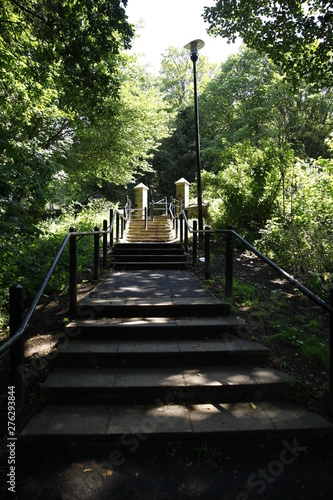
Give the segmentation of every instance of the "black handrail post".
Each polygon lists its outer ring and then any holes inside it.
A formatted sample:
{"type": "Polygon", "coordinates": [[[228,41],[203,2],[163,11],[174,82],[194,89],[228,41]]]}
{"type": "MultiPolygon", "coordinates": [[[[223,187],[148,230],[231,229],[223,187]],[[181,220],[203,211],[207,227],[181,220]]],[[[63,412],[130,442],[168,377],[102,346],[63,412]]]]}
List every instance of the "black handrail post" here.
{"type": "Polygon", "coordinates": [[[210,232],[210,228],[211,227],[207,226],[205,228],[205,235],[204,239],[205,243],[205,279],[210,279],[210,232]]]}
{"type": "Polygon", "coordinates": [[[119,240],[119,214],[117,211],[116,216],[116,242],[120,241],[119,240]]]}
{"type": "Polygon", "coordinates": [[[94,278],[92,279],[96,280],[99,279],[100,273],[100,267],[99,248],[99,241],[100,237],[99,233],[100,229],[96,226],[93,230],[97,233],[94,236],[94,278]]]}
{"type": "Polygon", "coordinates": [[[108,225],[107,220],[103,220],[103,260],[103,267],[106,268],[107,266],[107,227],[108,225]]]}
{"type": "Polygon", "coordinates": [[[168,204],[167,197],[165,197],[165,215],[167,215],[168,211],[168,204]]]}
{"type": "Polygon", "coordinates": [[[112,209],[110,209],[110,246],[112,249],[113,245],[113,218],[114,210],[112,209]]]}
{"type": "Polygon", "coordinates": [[[154,221],[154,202],[151,202],[150,206],[151,208],[151,221],[154,221]]]}
{"type": "MultiPolygon", "coordinates": [[[[69,240],[69,306],[70,314],[74,314],[76,309],[77,299],[77,239],[76,235],[72,235],[69,240]]],[[[76,228],[72,226],[70,229],[70,233],[76,233],[76,228]]]]}
{"type": "Polygon", "coordinates": [[[180,236],[180,243],[183,244],[183,213],[181,212],[179,216],[179,220],[180,236]]]}
{"type": "MultiPolygon", "coordinates": [[[[330,344],[329,365],[330,363],[329,370],[329,386],[328,401],[329,409],[332,416],[333,414],[333,313],[330,313],[330,341],[329,339],[330,344]]],[[[333,286],[330,291],[330,305],[333,309],[333,286]]]]}
{"type": "MultiPolygon", "coordinates": [[[[24,407],[25,399],[25,387],[23,375],[24,371],[24,339],[22,335],[21,338],[10,348],[10,386],[13,387],[13,392],[15,395],[16,412],[18,419],[21,415],[24,407]]],[[[23,321],[23,289],[21,285],[15,285],[10,288],[10,336],[14,335],[21,325],[23,321]]]]}
{"type": "Polygon", "coordinates": [[[226,245],[226,252],[225,275],[225,297],[232,297],[233,293],[233,258],[234,248],[233,239],[233,235],[231,231],[234,229],[232,225],[227,225],[228,232],[227,230],[226,245]]]}
{"type": "Polygon", "coordinates": [[[125,220],[122,216],[121,221],[121,239],[122,241],[124,237],[125,221],[125,220]]]}
{"type": "Polygon", "coordinates": [[[148,227],[147,214],[147,207],[144,207],[144,217],[145,225],[145,229],[146,231],[148,227]]]}
{"type": "Polygon", "coordinates": [[[185,250],[187,253],[188,249],[188,224],[187,226],[188,220],[188,211],[186,208],[185,213],[186,218],[185,222],[184,231],[185,229],[184,240],[184,244],[185,250]]]}
{"type": "Polygon", "coordinates": [[[126,225],[127,219],[126,214],[126,210],[124,207],[123,211],[124,219],[123,218],[122,234],[122,240],[123,238],[123,233],[126,229],[126,225]]]}
{"type": "Polygon", "coordinates": [[[197,220],[194,220],[193,223],[193,266],[195,266],[197,261],[197,243],[198,235],[197,231],[198,227],[198,223],[197,220]]]}

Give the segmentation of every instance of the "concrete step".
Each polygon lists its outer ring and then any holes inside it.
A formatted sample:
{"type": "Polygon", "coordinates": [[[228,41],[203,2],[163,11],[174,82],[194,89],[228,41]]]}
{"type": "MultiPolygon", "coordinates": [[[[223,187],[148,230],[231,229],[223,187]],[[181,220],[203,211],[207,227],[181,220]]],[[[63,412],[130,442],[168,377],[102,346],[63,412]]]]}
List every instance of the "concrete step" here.
{"type": "Polygon", "coordinates": [[[289,387],[288,382],[290,378],[283,372],[269,368],[245,367],[207,367],[198,366],[190,369],[160,368],[138,368],[134,369],[114,368],[58,368],[53,371],[41,387],[43,398],[47,400],[48,404],[104,404],[108,403],[119,404],[154,404],[157,398],[170,403],[221,403],[243,401],[259,401],[265,399],[277,399],[287,395],[289,387]]]}
{"type": "MultiPolygon", "coordinates": [[[[231,307],[229,303],[212,297],[190,298],[192,297],[177,297],[133,298],[114,298],[105,290],[100,291],[97,289],[79,303],[76,310],[78,318],[92,317],[92,311],[94,318],[106,317],[119,318],[154,317],[152,318],[163,317],[173,318],[177,317],[224,316],[229,316],[231,307]]],[[[239,319],[235,322],[239,327],[239,319]]],[[[230,325],[235,321],[233,320],[228,323],[230,325]]]]}
{"type": "Polygon", "coordinates": [[[186,254],[180,255],[182,254],[170,254],[172,253],[164,254],[159,253],[157,254],[152,254],[143,253],[145,254],[127,253],[119,254],[113,254],[113,259],[115,263],[119,263],[131,261],[132,262],[165,262],[169,263],[174,262],[186,262],[187,258],[186,254]]]}
{"type": "Polygon", "coordinates": [[[166,231],[170,231],[171,228],[169,224],[157,224],[153,223],[150,221],[148,221],[147,226],[147,228],[144,222],[142,223],[130,224],[128,228],[128,231],[162,231],[160,232],[166,231]]]}
{"type": "Polygon", "coordinates": [[[161,243],[170,241],[173,239],[173,235],[170,232],[166,233],[146,232],[142,231],[137,233],[127,232],[127,233],[126,237],[127,241],[135,240],[132,242],[161,242],[161,243]],[[137,238],[141,238],[137,240],[134,239],[137,238]]]}
{"type": "Polygon", "coordinates": [[[247,327],[244,321],[230,316],[198,317],[121,317],[106,317],[94,318],[91,314],[89,319],[75,319],[68,324],[65,331],[72,337],[72,333],[79,332],[81,337],[98,339],[133,338],[140,340],[150,339],[152,340],[177,339],[181,340],[187,337],[199,339],[212,338],[218,339],[228,334],[235,334],[241,337],[247,334],[247,327]]]}
{"type": "MultiPolygon", "coordinates": [[[[50,406],[33,416],[20,435],[21,441],[45,444],[63,444],[71,442],[112,442],[120,440],[124,445],[134,439],[139,443],[149,438],[159,440],[182,440],[199,438],[203,440],[215,438],[232,437],[236,438],[257,437],[295,437],[301,435],[312,436],[333,435],[333,425],[322,417],[295,406],[277,401],[260,402],[254,405],[248,402],[243,403],[197,404],[183,405],[171,404],[161,401],[152,405],[130,406],[114,406],[110,405],[96,406],[50,406]]],[[[297,451],[289,448],[291,455],[297,451]]]]}
{"type": "Polygon", "coordinates": [[[80,334],[79,330],[74,330],[70,336],[73,341],[69,342],[56,351],[54,358],[56,365],[74,367],[80,366],[103,367],[165,367],[170,366],[193,367],[193,365],[210,366],[254,365],[256,363],[263,365],[267,363],[270,350],[259,343],[243,340],[231,335],[221,339],[187,340],[165,340],[161,341],[151,340],[75,340],[80,334]]]}
{"type": "Polygon", "coordinates": [[[165,256],[172,255],[177,255],[181,256],[185,255],[183,248],[179,248],[172,246],[168,247],[168,244],[162,247],[156,243],[156,248],[140,248],[135,243],[131,244],[127,243],[124,247],[122,246],[118,248],[118,245],[115,246],[112,252],[114,256],[131,255],[140,256],[161,255],[165,256]],[[133,245],[133,248],[130,247],[133,245]]]}
{"type": "Polygon", "coordinates": [[[170,228],[158,227],[150,227],[148,224],[147,229],[144,227],[132,227],[128,228],[127,233],[128,234],[137,234],[135,233],[142,234],[150,234],[148,233],[157,234],[169,234],[171,230],[170,228]]]}
{"type": "Polygon", "coordinates": [[[113,262],[114,269],[119,270],[159,270],[157,269],[166,270],[186,270],[187,266],[185,262],[168,262],[164,261],[148,262],[149,261],[139,262],[128,261],[126,262],[113,262]]]}
{"type": "Polygon", "coordinates": [[[115,251],[129,250],[135,249],[141,251],[155,251],[162,250],[162,252],[166,252],[170,250],[173,252],[176,250],[183,252],[183,247],[178,243],[171,242],[169,243],[156,243],[152,242],[144,243],[139,242],[135,243],[117,243],[114,248],[115,251]]]}

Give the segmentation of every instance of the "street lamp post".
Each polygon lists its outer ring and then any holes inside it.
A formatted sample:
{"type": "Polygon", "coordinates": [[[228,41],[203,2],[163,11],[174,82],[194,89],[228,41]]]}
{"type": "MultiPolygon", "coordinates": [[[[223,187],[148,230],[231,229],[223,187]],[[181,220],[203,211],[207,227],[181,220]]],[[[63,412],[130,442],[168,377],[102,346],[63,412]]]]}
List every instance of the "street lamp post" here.
{"type": "MultiPolygon", "coordinates": [[[[199,231],[204,231],[203,230],[203,217],[202,200],[201,177],[200,145],[199,124],[199,114],[198,105],[197,86],[196,63],[198,59],[199,55],[199,49],[203,48],[205,44],[202,40],[196,39],[187,44],[184,48],[190,50],[190,54],[193,64],[194,86],[194,95],[195,113],[196,135],[196,148],[197,170],[197,184],[198,206],[198,219],[199,231]]],[[[199,235],[199,240],[202,241],[202,232],[199,235]]]]}

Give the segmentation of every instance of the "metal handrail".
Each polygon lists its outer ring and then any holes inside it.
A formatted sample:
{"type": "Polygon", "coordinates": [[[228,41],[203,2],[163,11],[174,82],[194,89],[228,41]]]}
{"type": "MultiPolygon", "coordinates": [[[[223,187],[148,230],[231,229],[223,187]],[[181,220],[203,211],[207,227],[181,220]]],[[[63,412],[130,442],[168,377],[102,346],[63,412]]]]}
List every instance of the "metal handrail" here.
{"type": "Polygon", "coordinates": [[[228,229],[224,230],[218,230],[214,232],[225,232],[233,235],[240,241],[251,251],[256,255],[279,274],[296,287],[305,295],[328,313],[333,314],[333,308],[323,300],[312,292],[306,287],[299,282],[283,269],[266,256],[260,252],[252,245],[248,242],[235,231],[232,229],[228,229]]]}
{"type": "Polygon", "coordinates": [[[20,327],[15,334],[11,336],[3,342],[0,346],[0,355],[1,355],[14,345],[21,337],[24,333],[27,326],[34,312],[50,278],[64,250],[71,235],[77,233],[67,233],[60,248],[51,265],[48,272],[45,277],[43,282],[34,299],[20,327]]]}
{"type": "Polygon", "coordinates": [[[113,230],[113,226],[116,215],[119,214],[125,221],[126,219],[119,210],[115,209],[113,215],[113,217],[108,230],[92,231],[68,232],[63,241],[56,255],[53,260],[51,265],[32,303],[25,316],[21,325],[17,331],[6,340],[0,344],[0,356],[13,346],[23,335],[34,312],[44,291],[63,252],[70,238],[74,236],[78,238],[89,235],[97,236],[97,234],[101,236],[108,233],[113,230]]]}
{"type": "MultiPolygon", "coordinates": [[[[205,229],[201,231],[199,230],[194,231],[197,233],[224,234],[231,234],[237,238],[241,243],[279,274],[301,291],[305,295],[328,313],[333,314],[333,308],[323,300],[312,292],[306,287],[283,269],[266,256],[260,252],[252,245],[240,235],[233,229],[205,229]]],[[[185,211],[183,209],[183,217],[188,230],[191,233],[193,233],[193,229],[189,224],[185,211]]]]}

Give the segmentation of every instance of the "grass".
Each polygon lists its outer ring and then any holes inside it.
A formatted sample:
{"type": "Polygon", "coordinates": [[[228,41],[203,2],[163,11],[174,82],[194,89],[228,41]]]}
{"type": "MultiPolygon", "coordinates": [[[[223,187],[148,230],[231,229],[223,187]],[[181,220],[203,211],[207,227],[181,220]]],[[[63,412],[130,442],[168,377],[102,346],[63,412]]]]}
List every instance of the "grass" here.
{"type": "MultiPolygon", "coordinates": [[[[329,347],[328,336],[318,335],[318,332],[323,332],[324,327],[322,318],[315,318],[309,313],[295,314],[289,302],[291,296],[279,289],[270,290],[256,284],[243,283],[239,277],[235,277],[233,283],[233,296],[230,300],[233,314],[240,315],[245,312],[251,312],[248,321],[252,331],[252,339],[261,341],[272,348],[277,341],[289,346],[296,350],[305,363],[313,367],[320,366],[326,371],[329,366],[329,347]]],[[[224,277],[217,277],[206,281],[206,287],[211,290],[221,298],[224,298],[224,287],[225,281],[224,277]]]]}

